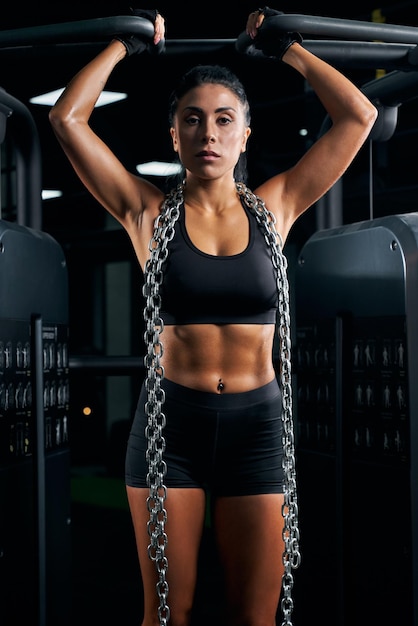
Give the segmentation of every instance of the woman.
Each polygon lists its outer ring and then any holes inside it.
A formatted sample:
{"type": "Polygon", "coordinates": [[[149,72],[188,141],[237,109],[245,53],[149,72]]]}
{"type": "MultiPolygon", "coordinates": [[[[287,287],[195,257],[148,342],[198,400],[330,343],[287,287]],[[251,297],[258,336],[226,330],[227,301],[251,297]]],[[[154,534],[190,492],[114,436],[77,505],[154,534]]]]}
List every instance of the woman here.
{"type": "MultiPolygon", "coordinates": [[[[135,531],[144,591],[143,626],[159,624],[159,610],[175,626],[190,625],[200,541],[204,524],[207,488],[211,496],[213,526],[223,570],[228,609],[227,626],[274,626],[280,597],[283,572],[283,492],[281,398],[271,357],[278,303],[277,284],[268,247],[251,209],[241,179],[240,167],[250,133],[250,117],[245,93],[238,79],[222,67],[200,67],[190,70],[172,97],[170,127],[173,147],[184,167],[184,184],[169,202],[179,213],[164,268],[161,292],[153,293],[153,282],[146,284],[148,315],[162,314],[151,352],[147,357],[151,377],[142,391],[129,440],[126,464],[127,493],[135,531]],[[162,437],[146,424],[160,396],[166,421],[162,437]],[[163,492],[162,484],[168,487],[162,509],[154,506],[163,492]],[[150,526],[149,488],[154,489],[150,526]],[[164,447],[163,462],[159,462],[158,446],[164,447]],[[147,403],[147,388],[151,387],[152,401],[147,403]],[[146,483],[149,468],[157,472],[146,483]]],[[[146,275],[150,268],[150,258],[161,243],[153,231],[165,198],[160,189],[129,172],[88,125],[92,110],[113,69],[125,56],[138,51],[135,37],[115,39],[74,77],[49,115],[58,139],[81,180],[96,199],[123,225],[130,237],[139,262],[146,275]]],[[[275,53],[308,81],[327,111],[333,125],[293,167],[266,180],[254,191],[274,217],[279,249],[283,244],[295,220],[338,180],[363,145],[376,119],[376,109],[362,93],[338,71],[302,47],[298,34],[284,34],[275,53]]],[[[266,11],[251,12],[245,29],[255,42],[266,11]]],[[[164,36],[164,19],[157,13],[154,24],[156,46],[164,36]]]]}

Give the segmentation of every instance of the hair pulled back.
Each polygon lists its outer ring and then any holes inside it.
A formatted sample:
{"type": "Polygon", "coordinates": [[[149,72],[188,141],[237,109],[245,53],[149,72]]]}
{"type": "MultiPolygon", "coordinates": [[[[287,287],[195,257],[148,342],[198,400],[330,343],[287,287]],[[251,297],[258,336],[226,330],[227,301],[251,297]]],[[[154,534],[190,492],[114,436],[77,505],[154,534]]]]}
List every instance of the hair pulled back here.
{"type": "MultiPolygon", "coordinates": [[[[168,119],[170,126],[173,126],[175,117],[180,99],[194,88],[209,84],[221,85],[228,89],[236,96],[243,107],[246,125],[249,126],[251,121],[250,108],[246,93],[242,83],[238,77],[228,68],[216,64],[212,65],[197,65],[193,67],[184,74],[177,86],[172,92],[169,101],[168,119]]],[[[247,168],[246,153],[241,153],[234,170],[234,177],[237,182],[247,182],[247,168]]]]}

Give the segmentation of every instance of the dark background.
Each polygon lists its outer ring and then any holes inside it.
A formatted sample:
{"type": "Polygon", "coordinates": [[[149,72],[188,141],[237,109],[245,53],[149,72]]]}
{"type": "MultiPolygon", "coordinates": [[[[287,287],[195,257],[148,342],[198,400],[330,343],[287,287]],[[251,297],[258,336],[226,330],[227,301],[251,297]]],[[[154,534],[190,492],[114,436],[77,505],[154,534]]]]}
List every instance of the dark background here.
{"type": "MultiPolygon", "coordinates": [[[[73,559],[72,623],[77,626],[106,619],[126,624],[139,624],[142,599],[131,526],[123,488],[123,461],[125,442],[142,375],[141,369],[129,371],[81,368],[77,365],[83,357],[106,358],[114,354],[142,359],[140,287],[142,279],[125,233],[85,191],[60,149],[48,123],[48,108],[29,104],[30,97],[63,86],[106,42],[79,42],[12,46],[0,45],[0,87],[27,106],[36,124],[42,156],[42,189],[63,189],[62,198],[42,202],[42,228],[63,247],[68,263],[70,296],[71,420],[72,555],[73,559]],[[126,389],[108,388],[114,380],[127,379],[129,398],[126,402],[126,389]],[[117,404],[119,393],[121,413],[110,413],[109,396],[117,404]],[[87,419],[80,409],[88,404],[93,412],[87,419]],[[121,297],[117,281],[128,285],[121,297]],[[120,329],[128,321],[126,334],[120,329]],[[116,274],[109,280],[109,268],[116,274]]],[[[140,161],[173,159],[167,124],[167,102],[170,91],[183,71],[195,63],[216,61],[230,65],[245,83],[252,109],[252,134],[248,153],[251,187],[273,172],[291,166],[318,136],[325,113],[305,83],[295,72],[281,63],[256,61],[235,53],[233,42],[244,29],[248,13],[258,7],[251,3],[199,3],[169,2],[156,7],[166,18],[167,42],[183,40],[226,40],[217,53],[188,52],[186,41],[183,52],[152,58],[144,55],[127,59],[114,70],[107,88],[129,92],[128,100],[93,111],[92,125],[132,172],[140,161]],[[300,128],[307,128],[307,136],[299,135],[300,128]]],[[[343,178],[343,224],[417,210],[418,114],[415,97],[399,107],[397,128],[387,141],[375,143],[372,153],[366,145],[343,178]]],[[[118,2],[52,3],[16,3],[10,3],[1,18],[0,35],[8,30],[29,29],[32,35],[38,26],[73,23],[75,33],[80,31],[80,22],[128,14],[130,5],[118,2]]],[[[418,1],[379,3],[363,1],[333,4],[285,2],[276,7],[287,13],[416,26],[418,1]]],[[[221,601],[216,559],[210,549],[203,560],[198,595],[200,625],[216,622],[216,607],[221,601]]],[[[13,144],[7,134],[2,146],[2,187],[1,218],[16,221],[15,161],[13,144]]],[[[316,206],[295,225],[287,244],[291,279],[298,251],[318,227],[316,206]]],[[[359,87],[385,74],[385,67],[344,67],[344,71],[359,87]]],[[[308,615],[314,608],[303,606],[303,588],[297,588],[299,610],[308,615]]],[[[325,589],[319,604],[327,601],[325,589]]],[[[320,623],[320,608],[314,621],[320,623]]]]}

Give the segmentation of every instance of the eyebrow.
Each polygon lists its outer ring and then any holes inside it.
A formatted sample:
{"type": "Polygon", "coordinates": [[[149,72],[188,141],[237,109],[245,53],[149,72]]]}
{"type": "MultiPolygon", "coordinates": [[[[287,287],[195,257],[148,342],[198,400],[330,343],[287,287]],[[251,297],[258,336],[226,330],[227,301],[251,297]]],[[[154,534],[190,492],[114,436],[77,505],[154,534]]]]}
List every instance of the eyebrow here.
{"type": "MultiPolygon", "coordinates": [[[[216,109],[215,108],[215,113],[217,113],[227,111],[232,111],[236,112],[235,108],[231,106],[223,106],[225,107],[220,107],[216,109]]],[[[184,107],[184,111],[191,111],[203,113],[203,109],[199,107],[190,105],[192,106],[188,106],[184,107]]]]}

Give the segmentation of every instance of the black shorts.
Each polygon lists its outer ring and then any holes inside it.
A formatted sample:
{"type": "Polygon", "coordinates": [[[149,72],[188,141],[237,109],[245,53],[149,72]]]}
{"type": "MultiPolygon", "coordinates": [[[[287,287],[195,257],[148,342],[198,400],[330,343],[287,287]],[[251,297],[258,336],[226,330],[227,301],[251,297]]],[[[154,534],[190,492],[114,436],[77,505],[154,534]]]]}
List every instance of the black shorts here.
{"type": "MultiPolygon", "coordinates": [[[[166,486],[186,488],[198,487],[210,491],[212,495],[231,496],[271,493],[283,493],[283,475],[282,460],[283,452],[281,411],[282,405],[280,388],[276,378],[270,383],[254,390],[233,394],[220,394],[197,391],[163,379],[162,386],[166,394],[162,411],[167,418],[163,433],[167,445],[162,457],[168,467],[163,481],[166,486]]],[[[147,443],[145,432],[147,417],[145,413],[146,391],[144,385],[141,391],[128,442],[126,458],[126,484],[135,487],[146,487],[148,468],[146,457],[147,443]]]]}

